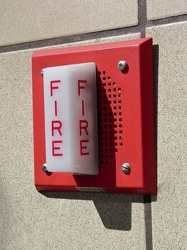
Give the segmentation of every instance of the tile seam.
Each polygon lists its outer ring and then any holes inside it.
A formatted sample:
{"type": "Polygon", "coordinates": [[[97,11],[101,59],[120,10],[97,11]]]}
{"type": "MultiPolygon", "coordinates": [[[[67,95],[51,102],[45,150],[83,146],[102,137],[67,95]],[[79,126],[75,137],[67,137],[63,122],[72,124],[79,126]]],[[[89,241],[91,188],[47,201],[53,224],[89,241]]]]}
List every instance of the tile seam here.
{"type": "Polygon", "coordinates": [[[146,250],[153,250],[153,240],[152,223],[152,214],[151,199],[151,195],[144,195],[144,208],[145,224],[145,228],[146,244],[146,250]]]}
{"type": "Polygon", "coordinates": [[[147,27],[152,27],[160,25],[173,24],[175,23],[187,21],[187,14],[183,15],[175,16],[162,18],[155,20],[148,20],[147,23],[147,27]]]}
{"type": "Polygon", "coordinates": [[[141,1],[141,0],[139,2],[139,9],[138,13],[139,19],[139,24],[136,26],[127,27],[123,28],[109,30],[103,31],[93,32],[89,33],[79,34],[69,36],[53,38],[35,41],[26,42],[22,43],[14,44],[10,45],[0,46],[0,53],[12,52],[15,51],[32,49],[36,48],[52,46],[59,45],[67,43],[73,43],[88,40],[105,38],[115,36],[126,35],[136,33],[141,33],[141,37],[145,37],[145,28],[153,27],[155,26],[175,23],[187,21],[187,15],[183,15],[164,18],[156,20],[147,20],[146,16],[147,16],[145,11],[145,0],[141,1]],[[144,15],[143,17],[142,12],[142,10],[144,15]]]}
{"type": "MultiPolygon", "coordinates": [[[[144,210],[145,228],[145,246],[146,250],[153,250],[152,233],[152,219],[151,214],[152,216],[151,209],[151,195],[144,195],[144,210]]],[[[147,4],[146,0],[138,0],[138,16],[139,24],[141,28],[141,38],[145,38],[146,36],[147,19],[147,4]]]]}
{"type": "Polygon", "coordinates": [[[51,46],[60,45],[68,43],[72,43],[84,41],[104,38],[125,35],[141,32],[140,27],[139,25],[136,26],[128,27],[103,31],[94,32],[74,35],[62,37],[52,38],[42,40],[27,42],[15,44],[10,45],[0,46],[0,53],[12,52],[13,51],[24,50],[37,48],[51,46]]]}
{"type": "Polygon", "coordinates": [[[141,38],[145,38],[145,32],[147,21],[147,15],[146,10],[147,12],[146,5],[146,0],[138,0],[138,19],[141,32],[141,38]]]}

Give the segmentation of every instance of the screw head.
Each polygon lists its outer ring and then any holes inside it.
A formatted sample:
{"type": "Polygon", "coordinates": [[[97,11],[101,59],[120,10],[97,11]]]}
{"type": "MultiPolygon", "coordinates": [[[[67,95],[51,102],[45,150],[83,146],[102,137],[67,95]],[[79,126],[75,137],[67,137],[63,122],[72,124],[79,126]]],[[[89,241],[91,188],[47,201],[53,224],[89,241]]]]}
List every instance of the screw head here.
{"type": "Polygon", "coordinates": [[[46,163],[42,165],[42,168],[43,172],[47,173],[48,172],[46,163]]]}
{"type": "Polygon", "coordinates": [[[122,71],[126,70],[128,66],[127,62],[124,60],[122,60],[118,62],[118,69],[122,71]]]}
{"type": "Polygon", "coordinates": [[[125,174],[129,174],[131,169],[130,164],[128,163],[123,163],[121,168],[122,170],[125,174]]]}

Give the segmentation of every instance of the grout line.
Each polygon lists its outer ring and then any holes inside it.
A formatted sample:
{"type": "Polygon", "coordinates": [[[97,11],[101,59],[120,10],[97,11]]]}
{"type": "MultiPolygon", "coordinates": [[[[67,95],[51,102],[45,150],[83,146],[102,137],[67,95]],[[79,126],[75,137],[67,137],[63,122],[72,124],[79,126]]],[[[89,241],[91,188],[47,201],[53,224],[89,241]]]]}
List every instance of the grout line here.
{"type": "Polygon", "coordinates": [[[50,46],[60,45],[68,43],[73,43],[87,40],[98,39],[109,37],[116,36],[131,34],[140,32],[140,26],[138,25],[136,26],[128,27],[115,29],[111,30],[102,31],[87,33],[74,35],[56,38],[53,38],[36,41],[22,43],[10,45],[2,46],[0,46],[0,53],[10,52],[12,51],[25,50],[30,49],[43,47],[50,46]]]}
{"type": "Polygon", "coordinates": [[[151,195],[144,195],[144,209],[145,223],[145,227],[146,243],[146,250],[153,250],[153,245],[152,228],[152,218],[151,201],[151,195]]]}
{"type": "Polygon", "coordinates": [[[148,20],[147,23],[147,27],[149,27],[161,25],[170,24],[178,22],[182,22],[187,21],[187,14],[183,15],[176,16],[170,17],[168,17],[156,20],[148,20]]]}
{"type": "Polygon", "coordinates": [[[145,38],[145,32],[147,20],[146,5],[146,0],[139,0],[138,3],[138,20],[140,28],[141,38],[145,38]]]}
{"type": "MultiPolygon", "coordinates": [[[[153,250],[152,231],[152,220],[151,195],[144,195],[144,209],[145,227],[145,236],[146,246],[146,250],[153,250]]],[[[145,38],[146,36],[147,19],[147,9],[146,0],[139,0],[138,3],[138,16],[139,24],[141,28],[141,38],[145,38]]]]}
{"type": "Polygon", "coordinates": [[[187,14],[155,20],[148,20],[147,22],[146,5],[146,0],[139,0],[138,3],[138,16],[139,24],[136,26],[121,28],[110,30],[94,32],[74,35],[62,37],[46,39],[42,40],[22,43],[10,45],[0,46],[0,53],[12,52],[13,51],[25,50],[43,47],[59,45],[67,43],[73,43],[82,41],[87,40],[98,39],[115,36],[126,35],[136,33],[141,33],[141,38],[145,37],[145,31],[146,27],[151,27],[155,26],[168,24],[173,23],[187,21],[187,14]]]}

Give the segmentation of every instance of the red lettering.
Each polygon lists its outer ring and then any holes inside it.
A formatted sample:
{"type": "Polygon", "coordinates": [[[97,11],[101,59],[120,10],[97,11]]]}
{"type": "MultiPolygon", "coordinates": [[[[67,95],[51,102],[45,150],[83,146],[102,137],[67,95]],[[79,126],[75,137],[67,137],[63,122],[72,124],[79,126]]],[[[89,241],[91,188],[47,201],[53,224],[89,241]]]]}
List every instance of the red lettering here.
{"type": "Polygon", "coordinates": [[[82,99],[82,116],[84,116],[84,101],[82,99]]]}
{"type": "Polygon", "coordinates": [[[85,86],[82,86],[79,84],[83,83],[87,83],[87,81],[85,80],[78,80],[78,94],[80,97],[80,89],[85,89],[85,86]]]}
{"type": "Polygon", "coordinates": [[[61,129],[62,127],[62,122],[58,120],[50,122],[52,123],[52,127],[51,125],[52,129],[52,136],[54,136],[54,132],[56,129],[61,137],[62,135],[61,129]]]}
{"type": "Polygon", "coordinates": [[[80,140],[80,155],[89,155],[89,152],[85,152],[85,151],[83,153],[83,150],[86,150],[87,148],[87,146],[85,145],[83,145],[83,143],[87,143],[90,141],[88,140],[80,140]]]}
{"type": "Polygon", "coordinates": [[[54,105],[55,103],[55,116],[59,115],[58,114],[57,109],[57,102],[56,99],[54,105]]]}
{"type": "Polygon", "coordinates": [[[80,127],[79,125],[80,129],[80,136],[82,136],[82,130],[86,130],[85,131],[88,136],[88,129],[87,131],[88,126],[88,122],[85,120],[80,120],[79,123],[80,127]]]}
{"type": "Polygon", "coordinates": [[[52,97],[53,95],[53,89],[58,89],[58,86],[53,86],[53,83],[60,83],[60,80],[52,80],[54,81],[50,81],[50,93],[52,97]]]}
{"type": "Polygon", "coordinates": [[[55,140],[57,141],[52,141],[52,156],[62,156],[64,155],[60,152],[55,152],[58,151],[61,149],[60,146],[54,145],[57,144],[62,144],[62,140],[55,140]]]}

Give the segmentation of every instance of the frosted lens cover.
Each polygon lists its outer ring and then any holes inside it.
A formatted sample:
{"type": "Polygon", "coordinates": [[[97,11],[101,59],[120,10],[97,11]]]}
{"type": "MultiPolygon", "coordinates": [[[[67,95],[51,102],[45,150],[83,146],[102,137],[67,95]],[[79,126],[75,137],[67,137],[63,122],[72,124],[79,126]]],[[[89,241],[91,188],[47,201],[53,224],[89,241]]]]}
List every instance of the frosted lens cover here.
{"type": "Polygon", "coordinates": [[[46,160],[47,170],[51,172],[63,172],[79,174],[97,175],[99,171],[98,148],[97,100],[96,81],[96,70],[95,63],[89,63],[52,67],[43,69],[44,87],[45,124],[46,156],[46,160]]]}

